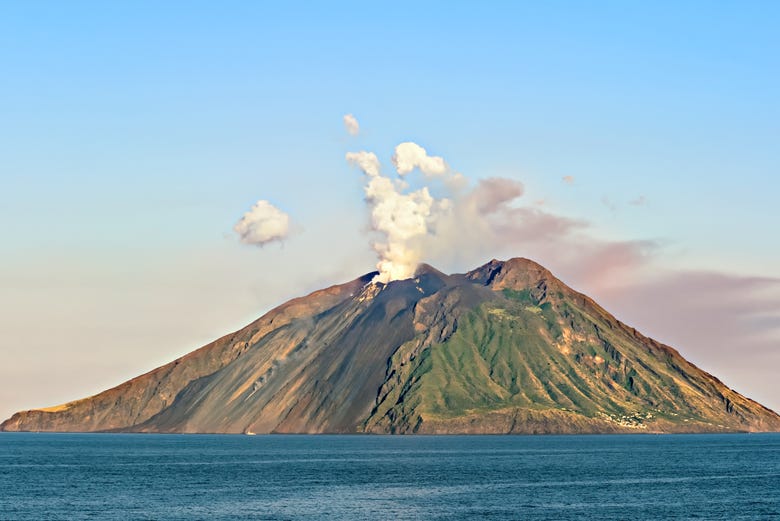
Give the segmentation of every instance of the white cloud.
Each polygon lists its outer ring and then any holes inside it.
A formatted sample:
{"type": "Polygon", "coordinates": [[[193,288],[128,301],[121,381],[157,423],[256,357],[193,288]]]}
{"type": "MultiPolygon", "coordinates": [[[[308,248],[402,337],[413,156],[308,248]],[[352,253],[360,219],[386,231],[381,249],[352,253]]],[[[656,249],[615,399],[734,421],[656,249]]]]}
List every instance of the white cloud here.
{"type": "Polygon", "coordinates": [[[380,175],[380,163],[376,155],[372,152],[361,151],[359,152],[350,152],[346,154],[346,159],[349,163],[359,167],[362,171],[371,177],[375,177],[380,175]]]}
{"type": "Polygon", "coordinates": [[[281,241],[289,235],[290,229],[290,216],[265,200],[260,200],[234,225],[234,230],[239,236],[242,243],[262,246],[274,241],[281,241]]]}
{"type": "Polygon", "coordinates": [[[396,168],[398,174],[403,176],[418,168],[427,176],[442,176],[449,172],[449,168],[442,157],[434,156],[429,156],[424,148],[417,144],[412,142],[405,142],[396,146],[392,161],[396,168]]]}
{"type": "Polygon", "coordinates": [[[383,236],[382,240],[374,241],[372,245],[380,260],[377,265],[379,273],[376,280],[383,283],[412,277],[424,253],[421,239],[429,236],[437,218],[449,209],[449,200],[433,198],[426,186],[416,190],[409,190],[408,184],[401,179],[382,176],[379,162],[375,154],[363,151],[346,153],[346,158],[349,163],[358,166],[366,175],[366,184],[364,188],[367,202],[370,206],[372,228],[383,236]]]}
{"type": "Polygon", "coordinates": [[[354,115],[350,114],[343,115],[343,120],[346,131],[352,136],[357,136],[360,131],[360,126],[358,121],[354,115]]]}

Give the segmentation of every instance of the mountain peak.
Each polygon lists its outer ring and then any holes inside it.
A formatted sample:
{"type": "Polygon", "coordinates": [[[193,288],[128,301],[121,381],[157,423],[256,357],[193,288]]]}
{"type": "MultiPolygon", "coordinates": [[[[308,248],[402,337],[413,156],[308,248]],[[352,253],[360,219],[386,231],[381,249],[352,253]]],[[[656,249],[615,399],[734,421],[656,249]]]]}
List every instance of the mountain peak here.
{"type": "Polygon", "coordinates": [[[466,273],[466,277],[470,280],[490,287],[497,290],[502,289],[521,289],[533,286],[542,281],[557,281],[550,271],[539,264],[529,259],[521,257],[517,257],[504,261],[494,259],[470,272],[466,273]]]}
{"type": "Polygon", "coordinates": [[[435,268],[429,264],[425,263],[420,263],[415,270],[414,277],[419,277],[425,275],[434,275],[440,278],[448,277],[447,275],[435,268]]]}

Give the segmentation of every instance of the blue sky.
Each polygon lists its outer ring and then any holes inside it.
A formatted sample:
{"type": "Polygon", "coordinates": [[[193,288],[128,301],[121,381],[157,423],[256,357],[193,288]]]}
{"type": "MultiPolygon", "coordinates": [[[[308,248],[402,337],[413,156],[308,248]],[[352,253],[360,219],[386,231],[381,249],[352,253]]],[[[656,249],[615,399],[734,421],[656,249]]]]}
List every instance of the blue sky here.
{"type": "MultiPolygon", "coordinates": [[[[360,175],[345,164],[345,151],[372,150],[387,164],[394,145],[411,139],[474,180],[501,175],[524,183],[526,204],[543,200],[546,212],[588,222],[588,236],[600,241],[653,241],[653,261],[632,274],[631,291],[591,282],[554,258],[546,264],[568,282],[608,304],[610,311],[666,342],[740,391],[779,409],[780,395],[766,381],[780,366],[777,299],[770,293],[780,275],[780,213],[776,207],[780,168],[780,6],[775,2],[496,2],[485,7],[466,2],[269,4],[249,2],[18,2],[0,4],[0,224],[0,312],[6,343],[0,349],[0,412],[49,405],[96,392],[169,360],[243,324],[282,300],[374,269],[360,175]],[[716,345],[721,332],[704,342],[673,320],[637,303],[640,276],[724,273],[737,297],[742,277],[766,279],[761,296],[740,305],[752,313],[739,323],[764,343],[716,345]],[[268,199],[291,215],[298,231],[283,244],[258,249],[239,244],[231,230],[237,219],[258,199],[268,199]],[[347,136],[340,118],[352,112],[362,123],[359,137],[347,136]]],[[[693,303],[687,311],[703,329],[717,313],[693,303]]],[[[516,252],[477,252],[485,261],[500,255],[545,256],[531,245],[516,252]]],[[[462,258],[442,259],[443,269],[469,270],[462,258]]]]}

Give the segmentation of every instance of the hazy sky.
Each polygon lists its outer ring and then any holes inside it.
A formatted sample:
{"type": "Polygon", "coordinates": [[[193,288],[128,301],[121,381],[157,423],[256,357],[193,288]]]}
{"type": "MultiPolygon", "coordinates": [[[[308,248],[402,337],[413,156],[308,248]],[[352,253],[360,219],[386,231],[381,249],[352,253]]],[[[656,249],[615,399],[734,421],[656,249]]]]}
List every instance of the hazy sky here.
{"type": "Polygon", "coordinates": [[[486,7],[474,2],[322,2],[319,7],[289,2],[32,2],[0,2],[0,417],[87,396],[156,367],[240,327],[286,299],[375,269],[363,175],[344,160],[347,151],[372,151],[388,169],[395,145],[413,140],[473,183],[498,176],[522,184],[523,195],[502,210],[502,241],[482,242],[466,237],[426,259],[445,271],[465,271],[494,257],[526,256],[540,261],[570,285],[593,296],[619,318],[667,344],[738,391],[780,410],[780,208],[780,5],[776,2],[496,2],[486,7]],[[290,215],[289,238],[260,247],[242,244],[232,227],[261,198],[290,215]],[[347,132],[342,117],[353,113],[360,131],[347,132]]]}

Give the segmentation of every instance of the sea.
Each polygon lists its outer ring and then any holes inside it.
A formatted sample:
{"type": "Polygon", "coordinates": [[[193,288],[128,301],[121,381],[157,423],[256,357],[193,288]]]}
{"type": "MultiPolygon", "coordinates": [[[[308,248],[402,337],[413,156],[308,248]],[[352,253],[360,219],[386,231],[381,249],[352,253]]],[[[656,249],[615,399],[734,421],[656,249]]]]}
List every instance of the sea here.
{"type": "Polygon", "coordinates": [[[780,520],[780,434],[521,436],[196,435],[0,433],[0,519],[5,520],[444,520],[780,520]]]}

